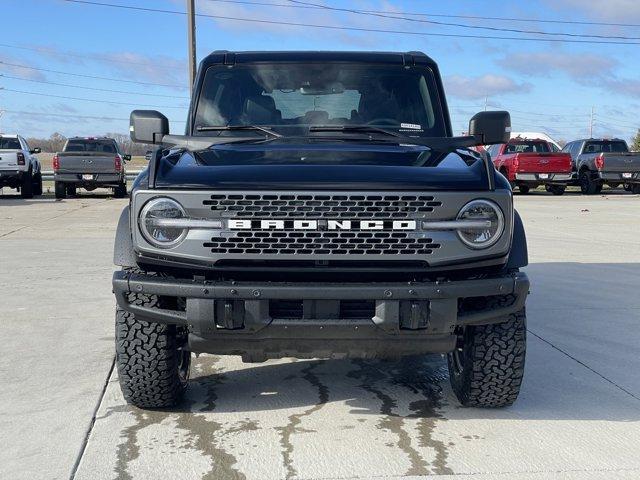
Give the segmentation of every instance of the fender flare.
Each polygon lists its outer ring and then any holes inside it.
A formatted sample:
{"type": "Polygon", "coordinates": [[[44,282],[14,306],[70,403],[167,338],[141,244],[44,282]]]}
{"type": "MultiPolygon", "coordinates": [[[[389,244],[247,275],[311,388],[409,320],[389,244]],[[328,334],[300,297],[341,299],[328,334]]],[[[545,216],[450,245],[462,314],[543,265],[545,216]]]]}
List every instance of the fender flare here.
{"type": "Polygon", "coordinates": [[[119,266],[128,267],[136,267],[137,265],[135,252],[131,233],[130,222],[130,210],[129,206],[126,206],[121,213],[117,227],[114,245],[114,264],[119,266]]]}
{"type": "Polygon", "coordinates": [[[518,212],[514,210],[514,226],[511,251],[510,251],[506,267],[506,269],[510,270],[525,267],[528,263],[528,252],[526,236],[522,220],[518,212]]]}

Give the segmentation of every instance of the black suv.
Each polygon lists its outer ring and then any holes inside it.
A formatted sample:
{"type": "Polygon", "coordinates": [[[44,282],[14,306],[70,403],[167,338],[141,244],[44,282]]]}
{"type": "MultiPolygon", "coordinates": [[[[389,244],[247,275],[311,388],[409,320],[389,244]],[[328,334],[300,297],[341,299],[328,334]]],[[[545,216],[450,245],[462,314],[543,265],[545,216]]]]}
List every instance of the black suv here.
{"type": "Polygon", "coordinates": [[[122,212],[116,236],[114,290],[117,298],[116,341],[118,376],[126,400],[141,407],[154,408],[175,405],[186,387],[192,352],[239,355],[251,363],[282,357],[347,357],[374,358],[447,352],[452,387],[464,406],[505,406],[516,400],[523,375],[525,352],[525,304],[530,282],[519,269],[528,263],[524,228],[514,208],[510,186],[489,161],[468,147],[508,141],[511,121],[507,112],[482,112],[471,118],[468,136],[454,137],[437,64],[423,53],[309,52],[215,52],[205,58],[200,65],[184,135],[169,135],[167,118],[155,111],[131,112],[131,139],[154,146],[148,168],[135,181],[129,206],[122,212]]]}

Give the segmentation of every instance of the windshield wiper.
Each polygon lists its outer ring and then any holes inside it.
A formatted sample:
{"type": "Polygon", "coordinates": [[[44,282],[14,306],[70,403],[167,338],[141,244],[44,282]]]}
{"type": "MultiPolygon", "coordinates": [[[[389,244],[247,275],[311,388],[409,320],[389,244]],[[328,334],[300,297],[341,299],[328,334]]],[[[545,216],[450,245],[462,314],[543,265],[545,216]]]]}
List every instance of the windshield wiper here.
{"type": "Polygon", "coordinates": [[[357,133],[376,133],[401,138],[406,138],[405,136],[395,132],[379,127],[367,125],[314,125],[309,127],[309,132],[334,132],[357,133]]]}
{"type": "Polygon", "coordinates": [[[228,125],[224,126],[197,126],[196,129],[198,132],[215,131],[250,131],[261,132],[275,138],[281,138],[281,135],[265,127],[253,125],[228,125]]]}
{"type": "Polygon", "coordinates": [[[309,128],[309,132],[333,132],[356,133],[377,133],[393,138],[400,143],[424,146],[436,150],[441,150],[448,151],[460,148],[468,148],[483,143],[473,136],[449,137],[413,137],[405,135],[380,127],[365,125],[314,125],[309,128]]]}

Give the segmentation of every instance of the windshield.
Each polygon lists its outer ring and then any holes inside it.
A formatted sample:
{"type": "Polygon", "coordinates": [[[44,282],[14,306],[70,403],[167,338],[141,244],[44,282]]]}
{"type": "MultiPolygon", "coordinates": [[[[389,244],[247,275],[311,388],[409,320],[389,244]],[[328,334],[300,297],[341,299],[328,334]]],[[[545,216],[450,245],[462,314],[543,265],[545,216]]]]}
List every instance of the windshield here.
{"type": "Polygon", "coordinates": [[[21,149],[20,144],[17,138],[0,137],[0,149],[11,150],[19,150],[21,149]]]}
{"type": "Polygon", "coordinates": [[[597,141],[595,142],[587,142],[584,149],[585,153],[615,152],[621,153],[623,152],[627,152],[628,148],[625,142],[621,141],[597,141]]]}
{"type": "Polygon", "coordinates": [[[319,64],[266,63],[211,67],[207,70],[196,108],[194,135],[211,135],[205,132],[198,132],[198,128],[210,126],[247,125],[267,126],[286,135],[296,130],[320,125],[351,126],[378,126],[412,135],[431,137],[445,137],[446,131],[432,71],[428,68],[397,65],[348,64],[335,62],[319,64]]]}
{"type": "Polygon", "coordinates": [[[79,140],[69,140],[64,150],[66,152],[93,152],[112,153],[116,153],[117,149],[114,141],[110,140],[89,140],[81,139],[79,140]]]}
{"type": "Polygon", "coordinates": [[[526,141],[522,142],[515,142],[507,144],[504,153],[508,154],[515,153],[548,153],[551,151],[548,143],[543,141],[526,141]]]}

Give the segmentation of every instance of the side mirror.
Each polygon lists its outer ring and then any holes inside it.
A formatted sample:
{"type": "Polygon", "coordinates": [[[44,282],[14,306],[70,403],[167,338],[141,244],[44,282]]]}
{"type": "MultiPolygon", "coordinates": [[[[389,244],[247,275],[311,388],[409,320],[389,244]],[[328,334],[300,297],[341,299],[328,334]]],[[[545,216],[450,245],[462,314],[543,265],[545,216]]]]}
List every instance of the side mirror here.
{"type": "Polygon", "coordinates": [[[41,153],[41,148],[37,147],[31,150],[30,151],[31,154],[37,154],[41,153]]]}
{"type": "Polygon", "coordinates": [[[159,112],[152,110],[133,110],[130,115],[130,136],[133,142],[151,144],[160,143],[165,135],[169,134],[169,122],[167,118],[159,112]]]}
{"type": "Polygon", "coordinates": [[[125,161],[129,161],[133,158],[132,157],[130,154],[127,154],[123,155],[124,162],[125,161]]]}
{"type": "Polygon", "coordinates": [[[153,157],[153,151],[149,150],[145,152],[145,159],[148,163],[153,157]]]}
{"type": "Polygon", "coordinates": [[[480,145],[488,145],[506,143],[510,140],[511,126],[510,114],[506,111],[486,111],[475,114],[471,119],[469,123],[469,135],[474,136],[480,145]]]}

